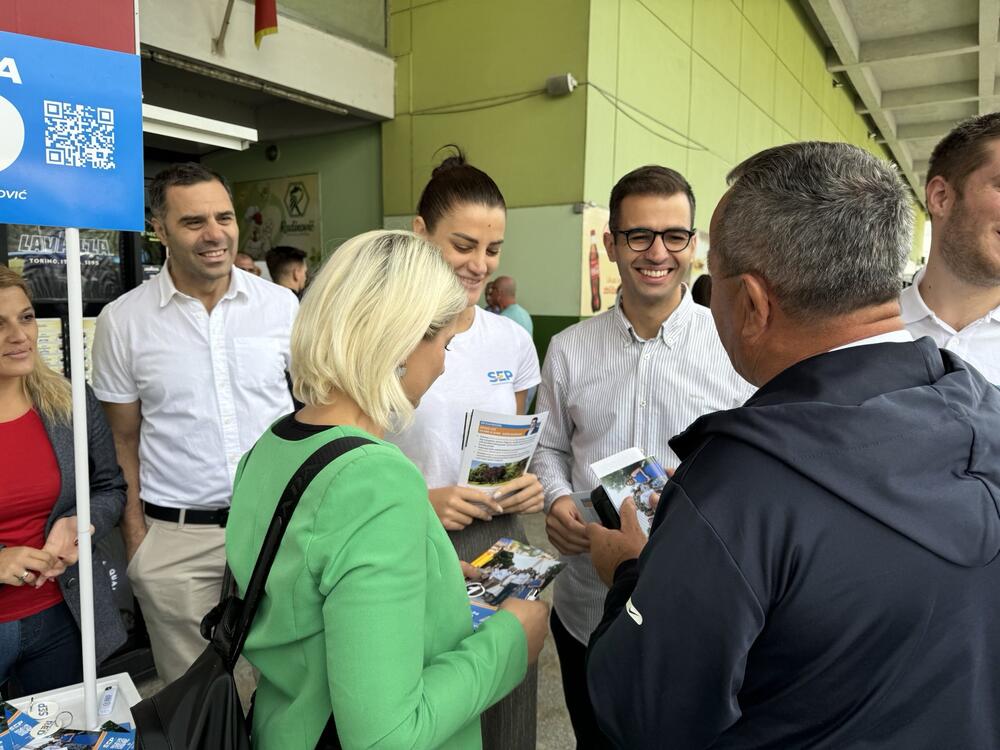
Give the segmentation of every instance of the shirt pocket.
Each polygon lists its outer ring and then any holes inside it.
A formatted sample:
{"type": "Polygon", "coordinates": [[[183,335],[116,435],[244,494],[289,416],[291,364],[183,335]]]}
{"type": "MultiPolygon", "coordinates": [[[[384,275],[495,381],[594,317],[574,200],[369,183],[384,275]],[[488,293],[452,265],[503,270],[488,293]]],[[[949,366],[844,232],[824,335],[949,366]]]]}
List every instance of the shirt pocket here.
{"type": "Polygon", "coordinates": [[[285,388],[285,361],[280,340],[272,337],[234,337],[233,343],[237,382],[244,387],[260,389],[269,389],[277,387],[285,388]]]}

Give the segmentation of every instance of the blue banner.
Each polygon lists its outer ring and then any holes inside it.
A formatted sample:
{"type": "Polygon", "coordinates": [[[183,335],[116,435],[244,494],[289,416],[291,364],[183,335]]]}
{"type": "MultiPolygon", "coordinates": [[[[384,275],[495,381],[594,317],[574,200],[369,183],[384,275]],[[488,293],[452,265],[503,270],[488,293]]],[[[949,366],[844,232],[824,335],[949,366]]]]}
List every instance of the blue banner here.
{"type": "Polygon", "coordinates": [[[144,228],[143,164],[140,61],[139,56],[0,31],[0,223],[138,231],[144,228]]]}

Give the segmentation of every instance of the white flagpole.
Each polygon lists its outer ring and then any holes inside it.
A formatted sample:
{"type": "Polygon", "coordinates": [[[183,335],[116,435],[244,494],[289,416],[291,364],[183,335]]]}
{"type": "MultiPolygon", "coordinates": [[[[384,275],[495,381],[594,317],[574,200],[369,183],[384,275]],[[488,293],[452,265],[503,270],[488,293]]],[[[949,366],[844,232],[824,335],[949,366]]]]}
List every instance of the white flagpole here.
{"type": "Polygon", "coordinates": [[[66,269],[73,417],[79,568],[79,591],[81,610],[80,623],[82,644],[86,729],[97,729],[97,699],[93,580],[90,526],[90,494],[83,336],[82,282],[79,232],[78,228],[65,228],[66,269]]]}

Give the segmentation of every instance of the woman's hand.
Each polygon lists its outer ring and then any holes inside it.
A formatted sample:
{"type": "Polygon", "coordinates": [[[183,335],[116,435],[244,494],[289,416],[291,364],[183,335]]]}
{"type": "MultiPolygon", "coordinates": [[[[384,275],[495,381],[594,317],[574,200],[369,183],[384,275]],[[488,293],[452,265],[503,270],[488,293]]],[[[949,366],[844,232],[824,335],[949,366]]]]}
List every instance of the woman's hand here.
{"type": "Polygon", "coordinates": [[[0,550],[0,583],[7,585],[19,586],[35,584],[41,578],[46,579],[42,572],[52,569],[58,562],[57,558],[50,552],[24,546],[18,547],[5,547],[0,550]]]}
{"type": "Polygon", "coordinates": [[[429,499],[437,515],[446,530],[458,531],[469,525],[476,518],[485,521],[491,521],[493,512],[499,514],[504,512],[503,507],[485,493],[470,487],[449,486],[429,490],[429,499]]]}
{"type": "Polygon", "coordinates": [[[498,487],[493,494],[505,513],[513,513],[524,514],[538,512],[544,508],[544,491],[535,474],[526,473],[519,477],[498,487]]]}
{"type": "MultiPolygon", "coordinates": [[[[58,519],[53,525],[42,549],[55,557],[55,563],[50,569],[43,571],[36,582],[36,587],[42,586],[47,580],[55,578],[64,573],[66,569],[78,562],[79,553],[76,524],[76,516],[72,516],[58,519]]],[[[91,535],[95,532],[94,525],[90,525],[89,531],[91,535]]]]}

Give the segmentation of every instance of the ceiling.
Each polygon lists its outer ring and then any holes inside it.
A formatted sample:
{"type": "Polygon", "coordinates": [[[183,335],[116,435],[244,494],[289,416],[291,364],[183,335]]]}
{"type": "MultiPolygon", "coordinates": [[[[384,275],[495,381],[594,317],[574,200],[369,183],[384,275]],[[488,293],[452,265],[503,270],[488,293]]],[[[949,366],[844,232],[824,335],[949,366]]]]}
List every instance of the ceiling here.
{"type": "Polygon", "coordinates": [[[871,118],[878,140],[884,143],[902,169],[918,200],[923,204],[927,162],[935,145],[958,121],[971,116],[1000,110],[1000,98],[997,94],[998,30],[1000,26],[1000,0],[802,0],[828,47],[827,68],[833,74],[846,78],[857,94],[856,111],[871,118]]]}

